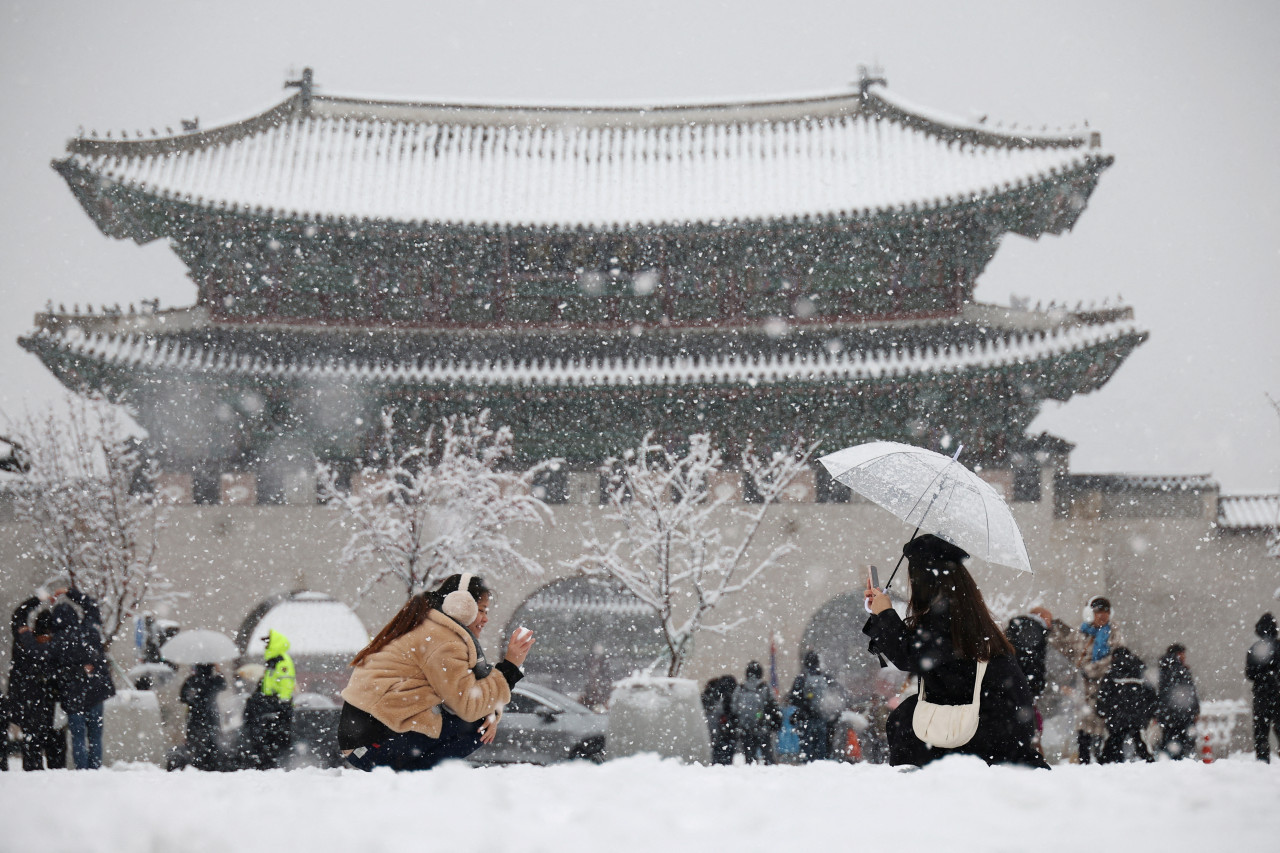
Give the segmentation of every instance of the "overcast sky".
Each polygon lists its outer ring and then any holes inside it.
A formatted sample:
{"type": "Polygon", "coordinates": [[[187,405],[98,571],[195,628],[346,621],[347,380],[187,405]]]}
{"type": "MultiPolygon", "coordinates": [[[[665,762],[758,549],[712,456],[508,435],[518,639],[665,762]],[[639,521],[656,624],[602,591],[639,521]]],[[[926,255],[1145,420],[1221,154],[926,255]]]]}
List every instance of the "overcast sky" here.
{"type": "Polygon", "coordinates": [[[311,65],[321,92],[416,99],[598,102],[779,95],[840,91],[857,78],[858,64],[880,64],[894,93],[936,111],[1040,127],[1090,123],[1116,158],[1073,232],[1035,242],[1010,235],[979,282],[978,299],[1007,304],[1011,295],[1073,304],[1123,296],[1151,336],[1102,391],[1048,407],[1033,426],[1076,442],[1073,471],[1214,475],[1231,494],[1280,488],[1280,420],[1266,395],[1280,397],[1280,287],[1280,172],[1275,149],[1280,120],[1280,4],[1265,2],[894,2],[567,2],[128,2],[0,2],[0,198],[0,279],[5,309],[0,318],[1,410],[11,415],[54,397],[59,387],[39,362],[15,344],[48,298],[55,303],[127,303],[158,296],[165,305],[189,305],[196,292],[173,253],[161,242],[142,247],[101,236],[49,165],[79,128],[150,131],[199,115],[202,128],[247,117],[285,98],[284,79],[311,65]]]}

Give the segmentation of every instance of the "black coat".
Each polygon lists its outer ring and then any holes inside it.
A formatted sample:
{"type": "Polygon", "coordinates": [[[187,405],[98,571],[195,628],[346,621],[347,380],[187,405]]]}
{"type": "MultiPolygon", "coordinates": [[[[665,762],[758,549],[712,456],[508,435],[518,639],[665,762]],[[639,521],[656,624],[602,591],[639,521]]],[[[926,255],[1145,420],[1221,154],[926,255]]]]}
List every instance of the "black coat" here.
{"type": "MultiPolygon", "coordinates": [[[[978,730],[968,744],[954,749],[936,749],[923,744],[913,733],[910,720],[916,706],[916,696],[907,698],[891,713],[886,733],[891,753],[891,764],[923,764],[950,753],[973,754],[990,763],[1016,763],[1045,768],[1049,766],[1034,746],[1035,720],[1032,695],[1024,675],[1012,656],[1003,655],[990,660],[982,685],[978,730]]],[[[959,657],[952,646],[949,619],[945,614],[928,614],[914,630],[909,629],[893,609],[870,616],[863,630],[871,638],[870,652],[887,657],[895,666],[922,678],[929,701],[938,704],[969,704],[972,700],[977,662],[959,657]]]]}
{"type": "Polygon", "coordinates": [[[1046,657],[1048,629],[1042,622],[1033,616],[1023,615],[1013,618],[1009,623],[1006,636],[1015,649],[1015,656],[1019,667],[1024,674],[1034,697],[1039,697],[1044,691],[1046,684],[1046,657]]]}
{"type": "Polygon", "coordinates": [[[34,597],[22,602],[12,615],[13,653],[9,676],[8,710],[10,719],[27,733],[51,729],[53,725],[54,707],[58,699],[56,663],[51,636],[45,636],[43,643],[27,626],[29,615],[40,606],[40,600],[34,597]]]}
{"type": "Polygon", "coordinates": [[[53,609],[54,627],[54,652],[57,660],[60,700],[65,711],[69,714],[83,713],[115,694],[115,690],[101,632],[101,618],[96,602],[90,597],[74,589],[66,592],[66,597],[81,606],[83,617],[68,603],[60,603],[53,609]]]}
{"type": "Polygon", "coordinates": [[[1259,638],[1251,647],[1247,655],[1245,672],[1247,679],[1251,681],[1254,701],[1268,707],[1280,708],[1280,643],[1277,639],[1277,622],[1270,614],[1264,614],[1256,624],[1255,631],[1259,638]]]}
{"type": "Polygon", "coordinates": [[[1099,715],[1104,718],[1109,733],[1141,731],[1156,714],[1158,699],[1156,691],[1144,678],[1145,663],[1126,648],[1121,647],[1113,650],[1111,667],[1099,684],[1096,707],[1099,715]]]}
{"type": "Polygon", "coordinates": [[[1200,712],[1200,704],[1191,671],[1176,655],[1166,655],[1160,662],[1160,676],[1156,717],[1165,730],[1181,731],[1192,725],[1200,712]]]}
{"type": "Polygon", "coordinates": [[[226,689],[226,680],[208,665],[198,665],[195,671],[183,682],[180,692],[180,701],[188,707],[187,731],[189,740],[194,735],[198,738],[207,737],[212,733],[215,737],[219,727],[217,707],[216,702],[218,693],[226,689]]]}
{"type": "Polygon", "coordinates": [[[220,765],[219,733],[220,729],[216,700],[217,694],[226,688],[226,680],[213,669],[212,665],[200,664],[181,686],[180,701],[188,706],[186,738],[193,765],[203,769],[217,769],[220,765]]]}

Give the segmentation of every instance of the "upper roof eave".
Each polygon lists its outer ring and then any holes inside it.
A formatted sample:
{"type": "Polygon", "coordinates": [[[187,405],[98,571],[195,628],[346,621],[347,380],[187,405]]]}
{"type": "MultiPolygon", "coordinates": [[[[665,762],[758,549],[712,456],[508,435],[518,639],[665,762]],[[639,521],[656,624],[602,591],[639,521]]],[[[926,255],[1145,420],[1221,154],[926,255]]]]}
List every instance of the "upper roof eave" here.
{"type": "Polygon", "coordinates": [[[991,147],[1098,147],[1101,139],[1097,133],[1006,131],[912,105],[879,83],[865,83],[859,88],[841,92],[764,99],[637,104],[528,104],[420,102],[312,94],[306,101],[297,93],[263,112],[216,128],[161,137],[112,140],[78,136],[68,141],[67,152],[84,155],[147,156],[228,143],[297,116],[407,123],[505,127],[527,126],[622,127],[656,127],[707,124],[749,125],[759,123],[810,121],[867,113],[939,136],[991,147]]]}

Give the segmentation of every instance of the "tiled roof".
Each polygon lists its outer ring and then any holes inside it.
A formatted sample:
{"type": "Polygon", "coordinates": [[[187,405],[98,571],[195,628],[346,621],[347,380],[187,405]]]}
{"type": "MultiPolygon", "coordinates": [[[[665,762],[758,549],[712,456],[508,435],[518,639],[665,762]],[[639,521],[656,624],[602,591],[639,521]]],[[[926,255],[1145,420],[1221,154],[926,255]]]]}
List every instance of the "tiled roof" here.
{"type": "Polygon", "coordinates": [[[1227,495],[1220,497],[1218,505],[1218,526],[1228,529],[1263,529],[1274,528],[1280,525],[1280,494],[1227,495]]]}
{"type": "Polygon", "coordinates": [[[1209,475],[1174,475],[1168,476],[1154,475],[1112,474],[1071,474],[1064,477],[1078,488],[1093,489],[1106,492],[1127,491],[1199,491],[1214,490],[1218,488],[1217,482],[1209,475]]]}
{"type": "Polygon", "coordinates": [[[478,360],[438,358],[379,359],[330,353],[318,356],[290,352],[265,354],[199,344],[188,340],[129,332],[84,334],[77,326],[42,329],[21,341],[24,347],[44,355],[60,353],[80,361],[137,372],[158,371],[215,377],[253,377],[289,381],[334,381],[383,385],[448,385],[552,387],[725,384],[755,386],[781,383],[873,380],[890,377],[980,370],[1052,360],[1071,353],[1145,336],[1132,319],[1122,318],[1110,322],[1062,326],[1046,331],[1009,333],[968,345],[903,346],[839,352],[782,351],[766,354],[654,355],[588,359],[558,358],[478,360]]]}
{"type": "Polygon", "coordinates": [[[914,112],[876,85],[838,96],[757,103],[645,108],[551,108],[402,104],[314,96],[303,109],[298,95],[263,115],[210,131],[152,140],[72,140],[68,159],[56,164],[64,173],[206,208],[301,219],[334,219],[560,227],[607,227],[735,220],[781,220],[942,207],[1049,183],[1059,187],[1044,201],[1051,213],[1036,228],[1057,232],[1071,225],[1086,201],[1097,172],[1111,162],[1092,135],[1009,132],[914,112]]]}

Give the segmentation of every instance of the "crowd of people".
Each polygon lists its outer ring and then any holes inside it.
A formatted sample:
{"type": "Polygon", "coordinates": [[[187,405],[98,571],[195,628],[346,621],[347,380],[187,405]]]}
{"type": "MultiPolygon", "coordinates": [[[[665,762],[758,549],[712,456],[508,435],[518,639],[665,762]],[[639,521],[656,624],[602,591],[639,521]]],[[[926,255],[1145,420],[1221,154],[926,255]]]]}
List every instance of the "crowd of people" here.
{"type": "MultiPolygon", "coordinates": [[[[1148,745],[1158,726],[1158,752],[1176,760],[1194,755],[1200,702],[1184,644],[1172,643],[1158,662],[1158,674],[1148,676],[1146,663],[1125,643],[1106,597],[1090,600],[1086,620],[1074,629],[1039,606],[999,627],[964,564],[966,552],[929,533],[904,545],[909,587],[906,615],[900,615],[884,591],[867,582],[865,633],[870,654],[915,678],[916,693],[901,697],[871,696],[855,710],[848,692],[824,670],[816,650],[804,652],[801,671],[785,694],[765,679],[762,664],[750,661],[740,682],[730,674],[711,680],[702,693],[714,763],[806,762],[838,758],[920,766],[952,752],[973,754],[989,762],[1049,767],[1040,746],[1049,649],[1057,650],[1075,670],[1080,700],[1074,759],[1082,763],[1156,759],[1148,745]]],[[[534,639],[518,628],[497,665],[490,665],[480,644],[493,593],[478,576],[456,574],[412,597],[353,661],[336,738],[347,763],[356,768],[427,769],[448,758],[463,758],[491,741],[534,639]]],[[[6,696],[0,697],[0,731],[17,728],[24,770],[66,767],[68,735],[72,760],[78,770],[102,767],[104,704],[115,692],[98,604],[73,587],[23,601],[12,615],[13,653],[6,696]]],[[[229,685],[216,663],[195,663],[178,694],[186,711],[185,743],[170,755],[169,766],[216,770],[281,767],[290,748],[296,675],[287,638],[274,629],[263,638],[265,666],[258,668],[237,742],[225,744],[217,697],[229,685]]],[[[1273,614],[1260,617],[1244,671],[1252,686],[1256,757],[1269,762],[1271,734],[1280,734],[1280,644],[1273,614]]]]}
{"type": "MultiPolygon", "coordinates": [[[[739,753],[749,762],[784,760],[857,759],[920,766],[954,751],[978,755],[988,762],[1048,767],[1040,742],[1044,718],[1039,710],[1049,686],[1046,658],[1050,648],[1060,653],[1075,678],[1066,690],[1075,694],[1078,723],[1070,759],[1087,764],[1157,759],[1154,752],[1175,760],[1196,756],[1200,700],[1183,643],[1169,644],[1154,674],[1125,641],[1106,596],[1089,600],[1086,619],[1076,628],[1065,624],[1040,605],[1012,619],[1004,629],[997,625],[964,563],[969,555],[946,540],[926,533],[903,546],[910,580],[906,618],[896,613],[887,594],[866,584],[868,619],[864,627],[872,654],[914,677],[917,693],[903,697],[866,696],[857,708],[837,682],[822,671],[817,653],[811,650],[803,655],[802,671],[787,694],[776,696],[766,686],[760,699],[760,666],[752,661],[741,685],[729,674],[710,681],[702,693],[715,763],[731,763],[739,753]],[[971,704],[973,731],[958,745],[944,746],[923,727],[916,707],[927,701],[929,710],[958,721],[971,704]],[[867,749],[882,731],[886,750],[867,749]],[[860,722],[860,733],[839,724],[849,719],[860,722]]],[[[1248,652],[1244,674],[1252,685],[1255,752],[1258,760],[1269,761],[1271,734],[1280,734],[1280,645],[1275,618],[1268,612],[1256,623],[1257,640],[1248,652]]]]}
{"type": "MultiPolygon", "coordinates": [[[[74,587],[35,595],[20,603],[11,616],[12,652],[7,694],[0,695],[0,770],[7,770],[11,727],[15,732],[24,771],[66,768],[68,752],[75,769],[99,769],[103,763],[106,701],[117,693],[98,601],[74,587]]],[[[296,677],[285,636],[272,630],[266,640],[265,666],[255,676],[257,684],[245,704],[243,723],[234,742],[225,744],[217,696],[228,687],[218,663],[194,663],[175,700],[186,709],[185,739],[170,750],[165,762],[168,770],[191,766],[207,770],[281,767],[292,743],[292,697],[296,677]]],[[[167,673],[178,667],[163,663],[158,645],[148,644],[147,659],[167,673]]],[[[145,690],[158,685],[154,671],[148,671],[129,686],[145,690]]]]}
{"type": "MultiPolygon", "coordinates": [[[[1075,738],[1076,760],[1081,763],[1111,763],[1129,760],[1155,761],[1147,742],[1153,724],[1159,728],[1158,751],[1175,760],[1194,756],[1197,744],[1191,730],[1200,718],[1200,702],[1193,675],[1187,663],[1187,647],[1173,642],[1158,661],[1158,677],[1148,678],[1148,665],[1124,643],[1121,631],[1112,620],[1112,604],[1106,597],[1096,596],[1088,602],[1088,618],[1076,630],[1054,618],[1045,607],[1034,607],[1029,614],[1011,619],[1006,634],[1015,648],[1015,655],[1038,706],[1046,687],[1046,652],[1051,648],[1060,653],[1079,675],[1081,698],[1079,720],[1075,738]]],[[[1041,728],[1043,719],[1036,707],[1037,729],[1041,728]]]]}
{"type": "Polygon", "coordinates": [[[187,709],[185,742],[169,754],[165,765],[171,770],[192,766],[202,770],[272,769],[285,766],[293,741],[293,698],[296,682],[296,669],[289,652],[289,640],[280,632],[271,628],[262,639],[265,645],[263,666],[246,665],[236,675],[253,686],[245,698],[241,726],[229,742],[223,736],[218,696],[229,687],[218,663],[196,663],[180,687],[179,700],[187,709]]]}
{"type": "MultiPolygon", "coordinates": [[[[73,763],[76,769],[94,769],[102,767],[104,702],[115,694],[97,601],[74,588],[58,590],[47,597],[34,596],[22,602],[11,616],[13,644],[7,694],[3,703],[3,723],[16,725],[21,731],[20,744],[23,770],[66,767],[68,733],[73,763]],[[60,710],[66,721],[58,719],[60,710]]],[[[7,767],[7,754],[0,763],[0,769],[7,767]]]]}

